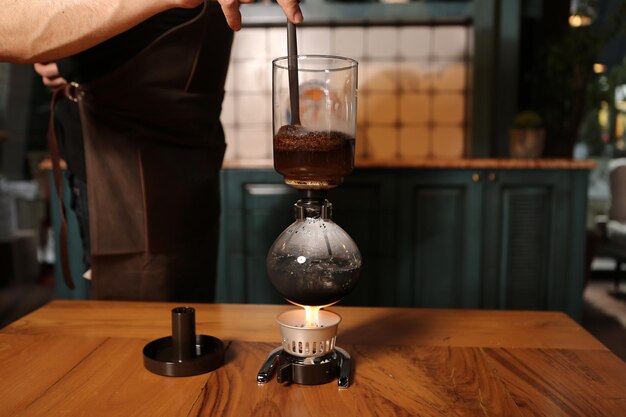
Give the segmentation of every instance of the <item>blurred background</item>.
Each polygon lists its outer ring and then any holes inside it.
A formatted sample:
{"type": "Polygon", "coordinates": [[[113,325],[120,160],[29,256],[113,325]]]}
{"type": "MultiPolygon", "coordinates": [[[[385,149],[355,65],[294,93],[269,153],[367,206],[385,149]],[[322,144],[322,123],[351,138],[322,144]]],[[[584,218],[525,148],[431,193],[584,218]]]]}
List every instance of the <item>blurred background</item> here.
{"type": "MultiPolygon", "coordinates": [[[[305,22],[298,30],[300,54],[333,54],[355,58],[359,63],[357,166],[376,167],[368,180],[389,191],[388,172],[426,160],[453,161],[481,158],[500,159],[593,160],[593,167],[582,182],[587,234],[579,237],[586,252],[584,264],[575,273],[585,290],[581,316],[575,318],[626,359],[626,293],[622,268],[626,255],[626,233],[616,201],[626,200],[626,179],[621,180],[620,158],[626,157],[626,2],[619,0],[567,0],[345,1],[303,0],[305,22]],[[513,143],[520,130],[541,140],[538,154],[520,154],[513,143]]],[[[54,298],[89,298],[89,282],[81,280],[73,293],[63,286],[57,262],[54,227],[59,222],[50,188],[46,141],[50,94],[30,65],[0,64],[0,327],[54,298]]],[[[265,276],[250,277],[261,261],[253,257],[263,253],[284,225],[252,229],[247,233],[268,235],[251,251],[234,256],[230,224],[246,224],[237,210],[266,210],[280,205],[289,223],[289,204],[258,201],[248,208],[231,206],[232,188],[240,187],[238,175],[247,175],[246,184],[268,181],[278,187],[281,179],[272,177],[271,84],[271,59],[286,55],[285,20],[276,4],[260,2],[242,7],[245,28],[235,36],[222,115],[228,146],[225,165],[223,205],[225,209],[218,302],[279,302],[265,276]],[[243,259],[249,270],[238,271],[232,266],[243,259]]],[[[406,301],[392,293],[386,296],[373,276],[348,304],[431,306],[417,295],[406,301]]],[[[550,301],[529,303],[475,301],[465,304],[444,295],[435,307],[461,307],[558,309],[550,301]]],[[[376,277],[395,271],[384,247],[370,256],[376,277]]],[[[76,238],[71,244],[73,270],[81,276],[81,248],[76,238]]],[[[549,274],[537,286],[537,294],[549,294],[556,285],[549,274]]],[[[547,253],[536,271],[564,260],[547,253]]],[[[390,239],[389,247],[402,246],[383,232],[370,240],[390,239]]],[[[292,197],[284,188],[270,188],[270,193],[292,197]]],[[[70,218],[70,232],[77,236],[75,219],[70,218]]],[[[531,172],[519,181],[534,184],[531,172]]],[[[381,204],[380,218],[390,215],[381,204]]],[[[346,187],[345,200],[355,195],[346,187]]],[[[416,295],[424,285],[410,288],[416,295]]],[[[458,271],[449,279],[458,283],[458,271]]],[[[356,239],[364,232],[350,231],[356,239]]]]}

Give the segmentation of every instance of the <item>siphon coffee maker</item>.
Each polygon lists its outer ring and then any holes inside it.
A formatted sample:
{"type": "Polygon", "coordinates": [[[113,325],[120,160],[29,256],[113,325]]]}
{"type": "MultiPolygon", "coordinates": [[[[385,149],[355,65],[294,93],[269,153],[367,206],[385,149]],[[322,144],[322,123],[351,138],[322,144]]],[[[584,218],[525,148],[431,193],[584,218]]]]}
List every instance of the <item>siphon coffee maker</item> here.
{"type": "Polygon", "coordinates": [[[334,345],[341,316],[322,309],[338,302],[354,288],[360,276],[362,261],[358,246],[341,227],[332,221],[332,204],[326,198],[326,190],[339,186],[354,167],[357,91],[357,61],[339,56],[312,55],[300,56],[290,52],[290,56],[274,59],[272,68],[273,136],[274,168],[283,176],[286,184],[299,190],[299,199],[294,205],[295,221],[280,234],[269,250],[267,257],[267,271],[273,285],[287,301],[302,308],[290,310],[277,317],[283,344],[271,352],[256,376],[259,383],[267,383],[275,372],[278,383],[294,383],[306,385],[324,384],[337,378],[339,387],[345,388],[350,385],[353,370],[351,356],[344,350],[334,345]]]}

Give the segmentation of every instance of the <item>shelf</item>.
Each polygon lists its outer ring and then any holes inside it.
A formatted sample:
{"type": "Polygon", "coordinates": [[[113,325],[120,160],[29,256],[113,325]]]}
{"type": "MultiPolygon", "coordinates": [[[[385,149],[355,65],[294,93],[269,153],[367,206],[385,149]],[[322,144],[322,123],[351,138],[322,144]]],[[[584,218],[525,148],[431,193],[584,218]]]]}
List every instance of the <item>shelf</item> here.
{"type": "MultiPolygon", "coordinates": [[[[392,24],[396,25],[409,24],[465,23],[471,21],[474,15],[474,6],[473,2],[456,1],[452,2],[414,2],[401,4],[369,3],[346,3],[328,2],[321,0],[309,0],[301,6],[305,20],[302,25],[308,26],[325,25],[357,25],[392,24]]],[[[281,26],[285,24],[285,17],[280,7],[276,4],[251,4],[241,7],[244,27],[273,26],[281,26]]]]}

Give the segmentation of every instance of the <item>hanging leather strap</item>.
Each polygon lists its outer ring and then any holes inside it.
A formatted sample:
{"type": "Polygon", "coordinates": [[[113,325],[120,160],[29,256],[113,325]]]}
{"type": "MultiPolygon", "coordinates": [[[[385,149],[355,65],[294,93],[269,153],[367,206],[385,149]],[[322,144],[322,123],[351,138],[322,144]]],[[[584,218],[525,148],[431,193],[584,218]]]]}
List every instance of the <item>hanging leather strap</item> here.
{"type": "Polygon", "coordinates": [[[47,136],[49,149],[51,156],[56,193],[59,207],[60,219],[60,231],[59,240],[61,268],[64,280],[66,284],[70,289],[74,289],[75,287],[72,277],[69,260],[68,246],[68,229],[66,213],[63,201],[63,188],[61,166],[60,161],[61,161],[56,134],[54,120],[54,113],[55,105],[60,95],[65,92],[66,87],[61,87],[53,91],[51,102],[49,124],[47,136]]]}

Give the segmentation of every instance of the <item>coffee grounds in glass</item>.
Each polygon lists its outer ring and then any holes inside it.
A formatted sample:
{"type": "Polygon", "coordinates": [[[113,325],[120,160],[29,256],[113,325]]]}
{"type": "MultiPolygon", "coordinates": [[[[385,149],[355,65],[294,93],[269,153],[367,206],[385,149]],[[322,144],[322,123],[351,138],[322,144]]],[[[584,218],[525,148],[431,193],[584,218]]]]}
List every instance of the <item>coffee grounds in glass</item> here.
{"type": "Polygon", "coordinates": [[[274,168],[285,177],[285,183],[297,189],[327,189],[335,187],[341,184],[344,176],[352,172],[354,165],[354,150],[355,142],[354,138],[344,133],[336,131],[310,131],[300,126],[286,125],[280,128],[274,137],[274,168]]]}

